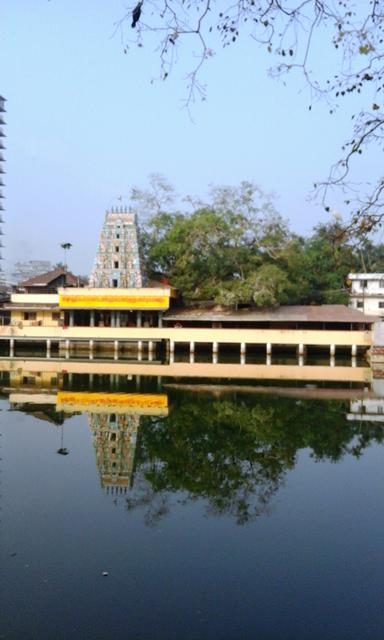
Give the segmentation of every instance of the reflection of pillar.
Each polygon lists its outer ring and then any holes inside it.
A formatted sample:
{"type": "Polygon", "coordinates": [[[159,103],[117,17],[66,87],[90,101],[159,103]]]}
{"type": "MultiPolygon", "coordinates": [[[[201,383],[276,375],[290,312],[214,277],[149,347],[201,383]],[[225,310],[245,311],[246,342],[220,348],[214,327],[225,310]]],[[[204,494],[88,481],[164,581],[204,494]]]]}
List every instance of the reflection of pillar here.
{"type": "Polygon", "coordinates": [[[171,340],[169,342],[169,360],[171,364],[174,363],[175,341],[171,340]]]}
{"type": "Polygon", "coordinates": [[[69,313],[69,326],[72,327],[74,326],[74,310],[70,310],[69,313]]]}
{"type": "Polygon", "coordinates": [[[92,359],[93,359],[93,356],[94,342],[91,338],[89,341],[89,358],[92,359]]]}
{"type": "Polygon", "coordinates": [[[66,339],[65,342],[65,358],[69,358],[69,355],[70,343],[69,339],[66,339]]]}
{"type": "Polygon", "coordinates": [[[162,327],[162,313],[160,310],[158,313],[158,327],[162,327]]]}
{"type": "Polygon", "coordinates": [[[142,359],[142,342],[141,340],[137,342],[138,352],[138,360],[141,361],[142,359]]]}
{"type": "Polygon", "coordinates": [[[153,341],[149,341],[148,344],[148,360],[151,361],[153,360],[153,341]]]}
{"type": "Polygon", "coordinates": [[[96,462],[102,487],[106,489],[108,493],[119,494],[126,492],[127,487],[131,486],[134,464],[135,451],[140,420],[140,415],[104,413],[100,414],[90,413],[88,417],[90,429],[93,434],[93,440],[96,458],[96,462]]]}
{"type": "Polygon", "coordinates": [[[357,355],[357,345],[352,345],[351,349],[351,353],[352,357],[356,357],[357,355]]]}
{"type": "Polygon", "coordinates": [[[52,340],[48,339],[46,341],[46,354],[47,358],[50,358],[51,350],[51,341],[52,340]]]}
{"type": "Polygon", "coordinates": [[[331,344],[330,347],[330,356],[333,357],[335,356],[335,353],[336,349],[335,344],[331,344]]]}
{"type": "Polygon", "coordinates": [[[141,327],[142,325],[142,314],[141,310],[138,310],[136,316],[136,323],[137,327],[141,327]]]}
{"type": "Polygon", "coordinates": [[[218,342],[214,341],[212,347],[212,362],[215,364],[217,364],[218,360],[218,342]]]}
{"type": "Polygon", "coordinates": [[[266,354],[268,355],[272,355],[272,344],[270,343],[266,343],[266,354]]]}
{"type": "Polygon", "coordinates": [[[90,327],[94,327],[95,325],[95,312],[96,311],[92,310],[90,312],[90,327]]]}
{"type": "Polygon", "coordinates": [[[116,360],[118,359],[119,345],[118,340],[114,340],[114,359],[116,360]]]}
{"type": "Polygon", "coordinates": [[[15,341],[14,338],[11,338],[9,342],[9,355],[11,358],[14,357],[14,345],[15,341]]]}
{"type": "Polygon", "coordinates": [[[246,362],[246,343],[242,342],[240,345],[240,364],[245,364],[246,362]]]}

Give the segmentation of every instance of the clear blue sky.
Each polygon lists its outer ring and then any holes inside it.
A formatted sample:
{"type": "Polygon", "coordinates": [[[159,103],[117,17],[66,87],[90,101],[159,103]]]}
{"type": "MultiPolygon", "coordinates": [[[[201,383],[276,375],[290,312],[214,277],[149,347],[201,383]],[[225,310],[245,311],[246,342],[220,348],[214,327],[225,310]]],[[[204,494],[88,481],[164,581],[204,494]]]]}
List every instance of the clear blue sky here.
{"type": "MultiPolygon", "coordinates": [[[[76,272],[86,274],[90,271],[105,210],[119,194],[128,194],[132,185],[144,187],[149,173],[161,172],[181,194],[203,195],[209,184],[236,184],[243,180],[255,181],[265,190],[276,192],[278,209],[296,231],[306,234],[316,222],[327,220],[322,208],[307,199],[314,180],[326,177],[330,164],[339,157],[341,146],[350,129],[349,112],[340,112],[331,118],[325,105],[317,104],[308,112],[309,97],[301,81],[283,82],[270,79],[267,72],[268,56],[248,39],[243,39],[234,47],[221,50],[207,62],[201,78],[208,88],[207,100],[193,106],[193,123],[181,103],[186,94],[184,77],[188,69],[181,60],[167,82],[150,82],[159,72],[159,60],[152,44],[124,55],[119,35],[112,37],[114,22],[124,14],[125,6],[121,0],[7,0],[0,10],[1,38],[0,75],[0,94],[7,98],[7,158],[4,268],[9,270],[14,261],[22,259],[48,259],[54,262],[62,259],[61,242],[72,242],[68,265],[76,272]]],[[[320,63],[328,65],[328,48],[319,50],[320,63]]],[[[361,167],[361,180],[369,177],[370,169],[366,162],[361,167]]],[[[382,157],[371,153],[370,163],[380,164],[382,157]]]]}

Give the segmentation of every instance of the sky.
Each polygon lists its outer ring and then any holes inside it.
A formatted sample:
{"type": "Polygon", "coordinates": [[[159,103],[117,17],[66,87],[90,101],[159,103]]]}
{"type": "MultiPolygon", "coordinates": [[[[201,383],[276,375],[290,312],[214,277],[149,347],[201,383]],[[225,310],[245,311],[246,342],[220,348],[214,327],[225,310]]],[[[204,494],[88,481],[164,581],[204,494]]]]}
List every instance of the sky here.
{"type": "MultiPolygon", "coordinates": [[[[200,79],[207,87],[207,97],[185,109],[186,77],[194,54],[181,56],[166,82],[153,80],[159,73],[159,55],[150,39],[141,50],[134,47],[124,54],[120,32],[114,33],[114,24],[126,12],[126,4],[118,0],[5,0],[0,9],[0,92],[7,100],[6,128],[6,205],[4,232],[3,269],[9,272],[17,260],[44,259],[55,263],[63,259],[60,243],[72,242],[67,264],[77,274],[90,274],[105,210],[117,204],[118,195],[128,196],[133,185],[145,188],[150,173],[162,173],[181,195],[205,196],[209,185],[235,185],[246,179],[276,194],[275,206],[295,232],[308,234],[314,225],[329,219],[320,203],[310,199],[313,183],[326,177],[331,164],[339,158],[342,144],[350,132],[350,114],[361,106],[356,99],[331,117],[325,103],[316,103],[309,112],[310,97],[302,79],[297,78],[285,83],[268,75],[269,55],[244,36],[235,46],[217,50],[204,66],[200,79]]],[[[381,158],[373,152],[360,166],[360,180],[368,180],[373,166],[380,166],[381,158]]],[[[318,43],[315,61],[326,69],[332,64],[328,45],[318,43]]],[[[342,213],[342,199],[336,196],[333,207],[342,213]]]]}

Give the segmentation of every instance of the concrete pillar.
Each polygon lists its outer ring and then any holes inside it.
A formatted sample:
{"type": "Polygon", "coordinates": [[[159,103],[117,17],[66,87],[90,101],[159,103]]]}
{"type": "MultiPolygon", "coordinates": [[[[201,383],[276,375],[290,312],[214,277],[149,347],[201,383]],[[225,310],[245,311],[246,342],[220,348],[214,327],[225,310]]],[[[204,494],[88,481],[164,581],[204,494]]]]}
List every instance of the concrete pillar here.
{"type": "Polygon", "coordinates": [[[72,327],[74,326],[74,310],[70,310],[69,313],[69,326],[72,327]]]}
{"type": "Polygon", "coordinates": [[[159,311],[158,312],[158,327],[162,328],[162,322],[163,312],[159,311]]]}
{"type": "Polygon", "coordinates": [[[121,322],[121,313],[118,309],[115,314],[115,325],[116,327],[120,327],[121,322]]]}
{"type": "Polygon", "coordinates": [[[356,357],[352,357],[351,360],[351,365],[352,367],[356,367],[357,365],[357,359],[356,357]]]}
{"type": "Polygon", "coordinates": [[[14,338],[11,338],[9,342],[9,355],[11,358],[14,357],[14,348],[15,342],[14,338]]]}
{"type": "Polygon", "coordinates": [[[141,361],[142,359],[142,342],[141,340],[137,342],[138,350],[138,360],[141,361]]]}
{"type": "Polygon", "coordinates": [[[351,349],[351,353],[352,357],[356,357],[357,355],[357,345],[352,345],[351,349]]]}
{"type": "Polygon", "coordinates": [[[141,382],[141,377],[140,375],[136,375],[135,377],[136,385],[136,389],[139,390],[140,390],[141,382]]]}
{"type": "Polygon", "coordinates": [[[331,367],[335,367],[335,358],[336,357],[332,356],[330,358],[330,365],[331,367]]]}
{"type": "Polygon", "coordinates": [[[266,365],[269,366],[272,364],[272,358],[271,354],[267,354],[266,359],[266,365]]]}
{"type": "Polygon", "coordinates": [[[91,373],[89,375],[89,388],[92,389],[93,387],[94,379],[94,375],[95,374],[91,373]]]}
{"type": "Polygon", "coordinates": [[[270,343],[266,343],[266,354],[268,355],[272,355],[272,344],[270,343]]]}
{"type": "Polygon", "coordinates": [[[136,325],[137,327],[141,327],[142,325],[142,311],[140,310],[137,311],[137,316],[136,325]]]}
{"type": "Polygon", "coordinates": [[[297,350],[298,356],[304,356],[305,354],[305,348],[303,343],[300,343],[298,346],[297,350]]]}
{"type": "Polygon", "coordinates": [[[91,338],[89,341],[89,359],[93,359],[93,356],[94,342],[91,338]]]}
{"type": "Polygon", "coordinates": [[[174,353],[175,349],[175,342],[172,340],[170,340],[169,343],[169,347],[170,353],[174,353]]]}
{"type": "Polygon", "coordinates": [[[304,366],[304,362],[305,360],[304,355],[299,355],[298,360],[298,365],[300,366],[304,366]]]}
{"type": "Polygon", "coordinates": [[[111,328],[114,328],[116,326],[115,321],[115,311],[112,311],[110,312],[111,316],[111,328]]]}
{"type": "Polygon", "coordinates": [[[334,344],[331,344],[330,347],[330,356],[333,357],[334,357],[336,352],[336,348],[334,344]]]}
{"type": "Polygon", "coordinates": [[[70,342],[70,341],[71,340],[67,339],[65,341],[65,356],[68,360],[69,356],[70,342]]]}
{"type": "Polygon", "coordinates": [[[72,387],[73,379],[73,373],[68,373],[68,383],[70,388],[72,387]]]}
{"type": "Polygon", "coordinates": [[[94,327],[95,325],[95,312],[96,311],[92,310],[90,312],[90,327],[94,327]]]}
{"type": "Polygon", "coordinates": [[[219,363],[218,362],[218,348],[219,350],[218,342],[214,341],[212,345],[212,362],[215,364],[219,363]]]}
{"type": "Polygon", "coordinates": [[[49,358],[50,358],[51,352],[51,341],[52,340],[48,339],[46,341],[46,357],[49,358]]]}
{"type": "Polygon", "coordinates": [[[114,359],[116,360],[118,359],[119,351],[119,344],[118,340],[114,340],[114,359]]]}
{"type": "Polygon", "coordinates": [[[243,341],[240,345],[240,364],[244,365],[246,362],[246,343],[243,343],[243,341]]]}
{"type": "Polygon", "coordinates": [[[153,360],[153,348],[154,344],[153,341],[150,340],[148,343],[148,360],[151,361],[153,360]]]}

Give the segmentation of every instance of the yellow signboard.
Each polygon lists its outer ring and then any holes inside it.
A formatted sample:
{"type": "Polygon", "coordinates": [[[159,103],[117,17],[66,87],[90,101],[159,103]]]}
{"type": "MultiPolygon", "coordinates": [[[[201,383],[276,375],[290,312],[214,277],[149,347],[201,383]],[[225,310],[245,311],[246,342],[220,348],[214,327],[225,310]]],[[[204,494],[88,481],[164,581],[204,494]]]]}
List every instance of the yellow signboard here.
{"type": "Polygon", "coordinates": [[[141,394],[86,392],[73,392],[59,391],[57,395],[57,407],[61,407],[64,405],[69,408],[90,407],[107,408],[138,409],[168,409],[168,398],[166,394],[141,394]]]}
{"type": "Polygon", "coordinates": [[[137,295],[89,295],[60,294],[59,299],[59,306],[62,308],[75,309],[73,308],[92,309],[169,309],[169,296],[161,295],[144,296],[139,294],[137,295]]]}

